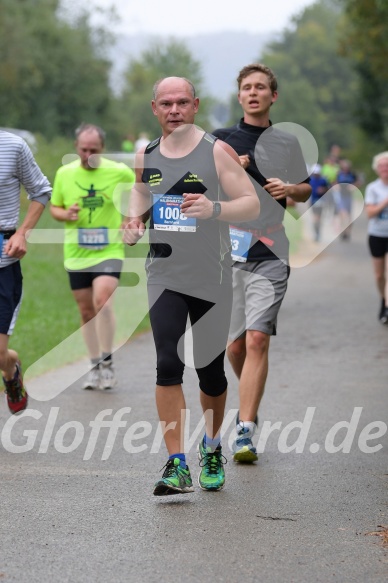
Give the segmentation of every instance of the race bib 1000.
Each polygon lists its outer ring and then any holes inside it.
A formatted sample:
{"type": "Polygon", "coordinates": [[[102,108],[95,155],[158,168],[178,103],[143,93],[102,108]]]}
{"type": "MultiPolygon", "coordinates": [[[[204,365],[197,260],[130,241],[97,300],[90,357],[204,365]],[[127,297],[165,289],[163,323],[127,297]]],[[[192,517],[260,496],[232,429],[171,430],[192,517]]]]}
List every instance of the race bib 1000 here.
{"type": "Polygon", "coordinates": [[[180,206],[183,200],[182,195],[165,195],[153,194],[153,215],[154,229],[159,230],[163,230],[189,232],[196,232],[196,218],[187,218],[181,213],[180,206]]]}

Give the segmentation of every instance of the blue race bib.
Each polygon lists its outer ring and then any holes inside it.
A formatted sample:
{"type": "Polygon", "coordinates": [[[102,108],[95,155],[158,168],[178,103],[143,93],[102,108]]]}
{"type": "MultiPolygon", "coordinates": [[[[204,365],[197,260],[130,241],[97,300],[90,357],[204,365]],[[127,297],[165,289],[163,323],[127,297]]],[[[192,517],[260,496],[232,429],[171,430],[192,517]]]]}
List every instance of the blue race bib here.
{"type": "Polygon", "coordinates": [[[108,237],[108,229],[105,227],[98,228],[78,228],[78,243],[79,247],[80,247],[92,250],[100,250],[105,248],[109,244],[108,237]]]}
{"type": "Polygon", "coordinates": [[[233,260],[241,262],[246,262],[247,260],[248,253],[251,243],[252,233],[238,229],[230,227],[230,237],[232,249],[231,250],[231,255],[233,260]]]}
{"type": "Polygon", "coordinates": [[[180,195],[172,195],[168,194],[164,195],[157,194],[153,194],[153,215],[154,229],[159,230],[177,231],[186,232],[196,232],[196,218],[188,218],[183,215],[180,210],[180,206],[183,201],[183,197],[180,195]]]}

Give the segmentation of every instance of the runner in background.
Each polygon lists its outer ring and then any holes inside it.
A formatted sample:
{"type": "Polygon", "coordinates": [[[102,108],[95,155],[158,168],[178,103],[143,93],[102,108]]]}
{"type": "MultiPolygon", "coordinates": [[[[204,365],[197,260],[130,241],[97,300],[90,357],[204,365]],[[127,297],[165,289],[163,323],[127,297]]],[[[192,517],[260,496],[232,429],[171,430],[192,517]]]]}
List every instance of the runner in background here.
{"type": "Polygon", "coordinates": [[[145,132],[140,132],[140,133],[136,141],[135,142],[135,152],[139,151],[142,148],[146,147],[150,141],[150,140],[147,133],[145,132]]]}
{"type": "Polygon", "coordinates": [[[336,188],[337,175],[340,169],[339,164],[339,159],[337,155],[330,153],[328,157],[324,161],[322,165],[321,172],[321,176],[326,179],[329,185],[330,192],[326,199],[326,205],[333,219],[337,211],[337,207],[336,200],[339,196],[339,191],[337,186],[336,188]]]}
{"type": "Polygon", "coordinates": [[[378,178],[366,186],[365,195],[365,208],[369,221],[368,225],[369,245],[373,263],[375,278],[380,297],[380,304],[378,317],[382,324],[388,325],[388,150],[376,155],[373,159],[372,167],[377,174],[378,178]]]}
{"type": "Polygon", "coordinates": [[[321,165],[316,164],[312,172],[310,179],[310,185],[312,189],[312,193],[310,198],[313,214],[313,220],[314,238],[317,243],[320,239],[321,233],[322,214],[326,205],[326,199],[321,197],[327,192],[329,186],[327,181],[321,174],[321,165]]]}
{"type": "Polygon", "coordinates": [[[345,159],[340,161],[340,168],[336,180],[336,192],[338,193],[335,198],[336,206],[336,211],[339,221],[339,228],[341,232],[341,240],[350,240],[351,232],[351,220],[353,196],[353,191],[352,186],[358,186],[359,184],[358,177],[352,169],[352,165],[350,161],[345,159]]]}
{"type": "Polygon", "coordinates": [[[83,123],[75,132],[76,138],[75,147],[80,159],[60,168],[55,176],[51,208],[51,214],[57,220],[65,223],[64,264],[69,276],[70,286],[81,316],[82,333],[88,350],[90,361],[90,371],[83,385],[84,389],[112,389],[117,382],[113,366],[112,354],[115,330],[115,321],[112,296],[118,285],[121,273],[124,256],[124,245],[121,239],[120,228],[122,223],[121,204],[121,196],[124,190],[129,191],[134,181],[134,172],[123,163],[117,163],[100,156],[104,148],[105,132],[97,126],[83,123]]]}
{"type": "Polygon", "coordinates": [[[234,296],[228,356],[239,382],[240,409],[236,421],[237,437],[234,444],[234,461],[250,463],[258,459],[256,449],[252,442],[258,423],[258,410],[264,391],[269,365],[268,361],[270,338],[277,333],[277,316],[286,291],[289,274],[289,244],[283,224],[287,196],[296,202],[304,202],[309,198],[311,191],[305,162],[297,138],[272,126],[269,116],[271,106],[275,103],[278,97],[276,77],[271,69],[262,64],[252,64],[243,68],[238,75],[238,97],[244,116],[236,125],[229,128],[216,130],[213,134],[228,143],[238,153],[241,164],[253,182],[261,207],[260,217],[238,224],[233,222],[232,243],[236,260],[233,271],[233,286],[234,296]]]}
{"type": "Polygon", "coordinates": [[[134,138],[132,134],[127,134],[127,135],[124,139],[121,144],[121,148],[123,152],[127,153],[132,154],[135,152],[135,147],[134,138]]]}

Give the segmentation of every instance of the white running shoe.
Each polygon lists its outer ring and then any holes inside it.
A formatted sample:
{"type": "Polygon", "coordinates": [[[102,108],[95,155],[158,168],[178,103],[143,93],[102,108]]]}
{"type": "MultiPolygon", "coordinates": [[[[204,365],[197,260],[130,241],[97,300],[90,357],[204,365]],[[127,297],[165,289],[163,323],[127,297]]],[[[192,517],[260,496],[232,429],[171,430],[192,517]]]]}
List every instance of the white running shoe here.
{"type": "Polygon", "coordinates": [[[101,377],[100,388],[103,390],[108,390],[113,388],[117,384],[117,380],[115,376],[112,362],[106,364],[103,360],[100,364],[100,371],[101,377]]]}
{"type": "Polygon", "coordinates": [[[258,460],[258,456],[256,448],[253,445],[252,440],[257,429],[258,420],[257,415],[254,422],[248,422],[240,421],[238,411],[236,419],[236,428],[237,436],[232,446],[234,461],[242,463],[252,463],[258,460]]]}
{"type": "Polygon", "coordinates": [[[101,377],[100,372],[99,365],[97,365],[90,369],[90,370],[83,385],[83,389],[90,390],[100,389],[101,387],[101,377]]]}

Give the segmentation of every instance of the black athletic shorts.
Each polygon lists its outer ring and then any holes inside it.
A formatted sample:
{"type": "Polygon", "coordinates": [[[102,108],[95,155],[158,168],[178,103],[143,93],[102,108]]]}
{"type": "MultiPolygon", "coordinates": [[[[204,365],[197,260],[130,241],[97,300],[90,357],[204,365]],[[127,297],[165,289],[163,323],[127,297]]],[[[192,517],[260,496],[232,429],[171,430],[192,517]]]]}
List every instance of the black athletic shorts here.
{"type": "Polygon", "coordinates": [[[99,276],[106,275],[120,279],[123,262],[122,260],[114,259],[110,259],[81,271],[76,271],[68,270],[71,290],[75,290],[84,289],[92,287],[93,280],[99,276]]]}
{"type": "Polygon", "coordinates": [[[12,333],[19,310],[22,296],[22,276],[20,262],[19,260],[7,266],[0,268],[0,333],[8,335],[12,333]]]}
{"type": "Polygon", "coordinates": [[[369,245],[370,251],[372,256],[376,258],[381,258],[385,256],[388,252],[388,237],[380,237],[369,235],[369,245]]]}
{"type": "Polygon", "coordinates": [[[215,397],[224,393],[227,388],[227,382],[224,370],[224,360],[229,328],[232,303],[232,291],[231,286],[223,289],[212,302],[167,289],[157,285],[148,285],[148,292],[150,307],[150,318],[157,355],[157,384],[166,387],[182,383],[185,365],[184,338],[188,316],[192,327],[193,350],[189,352],[190,365],[195,368],[199,381],[199,386],[205,394],[215,397]]]}

